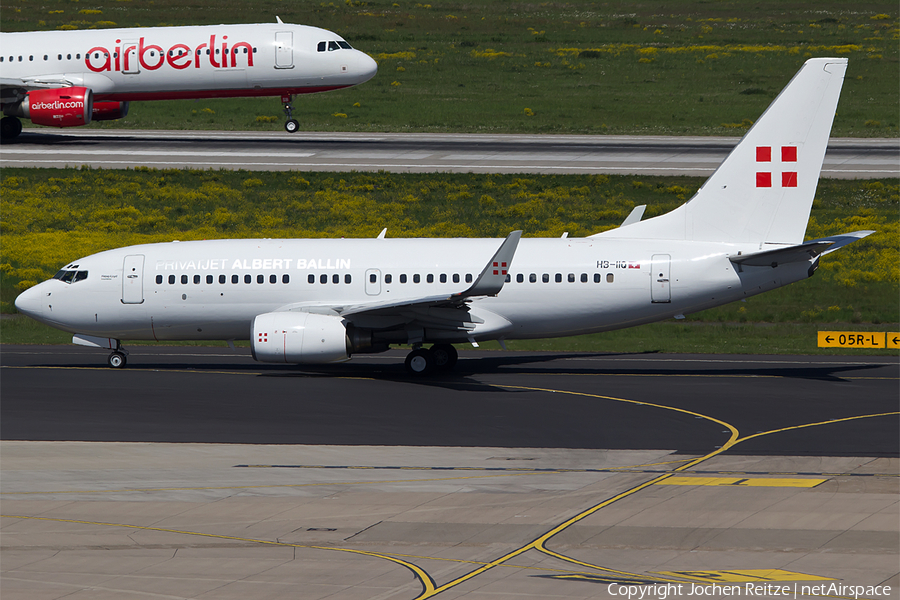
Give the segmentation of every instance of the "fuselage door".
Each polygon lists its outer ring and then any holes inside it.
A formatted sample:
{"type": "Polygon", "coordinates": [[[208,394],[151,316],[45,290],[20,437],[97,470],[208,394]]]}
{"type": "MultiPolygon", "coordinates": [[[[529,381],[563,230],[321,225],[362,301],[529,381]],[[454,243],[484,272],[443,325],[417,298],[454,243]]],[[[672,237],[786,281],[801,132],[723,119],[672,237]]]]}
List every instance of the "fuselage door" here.
{"type": "Polygon", "coordinates": [[[379,295],[381,291],[381,274],[379,269],[370,269],[366,271],[365,280],[365,290],[366,294],[372,296],[379,295]]]}
{"type": "Polygon", "coordinates": [[[140,73],[140,67],[138,53],[138,47],[139,45],[137,41],[127,41],[121,43],[122,56],[120,57],[122,70],[122,74],[136,74],[140,73]]]}
{"type": "Polygon", "coordinates": [[[670,255],[664,254],[656,254],[652,256],[651,267],[651,299],[652,303],[667,303],[671,302],[670,284],[670,265],[671,259],[670,255]]]}
{"type": "Polygon", "coordinates": [[[276,52],[275,59],[275,67],[281,69],[293,69],[292,32],[288,31],[286,32],[276,32],[275,37],[275,48],[276,52]]]}
{"type": "Polygon", "coordinates": [[[143,292],[142,285],[143,275],[144,255],[129,255],[124,258],[122,289],[122,303],[127,304],[138,304],[143,303],[143,292]]]}

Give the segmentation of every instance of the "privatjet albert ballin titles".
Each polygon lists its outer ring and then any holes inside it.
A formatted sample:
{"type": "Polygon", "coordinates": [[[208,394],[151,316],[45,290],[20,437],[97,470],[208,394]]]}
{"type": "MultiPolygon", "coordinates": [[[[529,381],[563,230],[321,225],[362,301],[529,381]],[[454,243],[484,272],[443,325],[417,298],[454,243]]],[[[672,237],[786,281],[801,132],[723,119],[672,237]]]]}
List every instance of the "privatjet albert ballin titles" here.
{"type": "Polygon", "coordinates": [[[564,336],[617,329],[662,320],[735,301],[812,276],[822,256],[873,232],[861,231],[804,242],[803,240],[847,64],[844,58],[810,58],[710,178],[687,203],[666,214],[641,221],[641,206],[618,228],[583,238],[523,238],[517,230],[504,239],[361,239],[251,239],[180,242],[141,245],[107,251],[73,261],[51,279],[24,291],[16,300],[17,309],[35,319],[74,334],[74,343],[111,349],[109,365],[121,368],[126,360],[119,340],[249,339],[255,360],[282,363],[322,363],[346,360],[353,354],[384,351],[393,343],[413,346],[405,364],[413,374],[451,368],[458,357],[452,343],[564,336]]]}

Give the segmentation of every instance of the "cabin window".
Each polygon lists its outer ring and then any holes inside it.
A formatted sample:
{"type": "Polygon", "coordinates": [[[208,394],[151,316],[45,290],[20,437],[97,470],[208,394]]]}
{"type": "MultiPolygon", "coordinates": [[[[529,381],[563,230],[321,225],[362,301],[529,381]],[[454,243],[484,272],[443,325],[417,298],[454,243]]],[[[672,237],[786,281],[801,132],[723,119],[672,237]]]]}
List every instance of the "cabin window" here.
{"type": "Polygon", "coordinates": [[[447,281],[447,275],[445,274],[441,274],[440,277],[440,282],[442,283],[446,283],[447,281]]]}
{"type": "Polygon", "coordinates": [[[155,279],[157,284],[162,284],[163,282],[163,276],[161,275],[157,275],[155,279]]]}
{"type": "Polygon", "coordinates": [[[532,283],[536,283],[537,279],[537,277],[535,273],[531,273],[529,276],[529,282],[532,283]]]}
{"type": "Polygon", "coordinates": [[[400,277],[400,283],[404,284],[407,283],[407,275],[405,274],[401,274],[400,277]]]}
{"type": "Polygon", "coordinates": [[[433,274],[428,274],[426,277],[427,284],[428,283],[432,283],[434,282],[434,278],[433,274]]]}
{"type": "Polygon", "coordinates": [[[231,280],[232,284],[238,284],[239,282],[239,277],[237,274],[233,274],[231,280]]]}
{"type": "Polygon", "coordinates": [[[320,283],[323,284],[327,284],[328,280],[328,278],[327,274],[324,274],[320,275],[320,283]]]}
{"type": "Polygon", "coordinates": [[[586,273],[582,273],[580,279],[581,282],[584,283],[588,282],[588,276],[586,273]]]}
{"type": "Polygon", "coordinates": [[[277,275],[273,274],[271,274],[269,278],[270,285],[271,284],[276,284],[277,282],[277,275]]]}
{"type": "Polygon", "coordinates": [[[349,284],[352,282],[352,278],[350,274],[345,274],[344,278],[344,282],[345,284],[349,284]]]}
{"type": "Polygon", "coordinates": [[[392,283],[392,275],[390,274],[386,274],[384,277],[384,281],[387,285],[388,284],[392,283]]]}
{"type": "Polygon", "coordinates": [[[175,275],[169,275],[168,278],[168,283],[171,284],[175,284],[176,279],[175,275]]]}
{"type": "Polygon", "coordinates": [[[187,284],[188,282],[188,276],[183,274],[181,277],[181,284],[187,284]]]}
{"type": "Polygon", "coordinates": [[[48,55],[44,55],[43,58],[46,62],[48,59],[48,55]]]}
{"type": "Polygon", "coordinates": [[[454,273],[452,277],[453,284],[454,283],[458,283],[460,282],[460,278],[459,274],[454,273]]]}
{"type": "Polygon", "coordinates": [[[467,283],[471,283],[473,279],[473,278],[472,274],[468,273],[465,276],[465,282],[467,283]]]}
{"type": "Polygon", "coordinates": [[[244,279],[244,283],[246,284],[250,284],[252,281],[252,276],[249,274],[245,274],[244,279]]]}
{"type": "Polygon", "coordinates": [[[327,42],[321,41],[323,42],[319,42],[317,46],[317,50],[318,52],[322,52],[326,51],[327,46],[327,42]]]}
{"type": "Polygon", "coordinates": [[[550,278],[549,279],[549,274],[546,273],[542,275],[542,282],[544,283],[548,283],[550,278]]]}
{"type": "Polygon", "coordinates": [[[311,274],[309,274],[308,277],[308,283],[313,284],[315,283],[315,275],[311,274]]]}
{"type": "Polygon", "coordinates": [[[377,275],[373,273],[371,275],[370,273],[369,279],[370,283],[376,283],[377,281],[377,275]]]}
{"type": "Polygon", "coordinates": [[[558,273],[556,274],[555,275],[555,282],[558,283],[562,282],[562,274],[558,273]]]}
{"type": "Polygon", "coordinates": [[[507,273],[505,280],[506,283],[509,283],[511,280],[511,276],[508,274],[507,273]]]}
{"type": "Polygon", "coordinates": [[[200,284],[201,280],[201,276],[198,274],[197,274],[193,276],[193,283],[196,284],[200,284]]]}
{"type": "Polygon", "coordinates": [[[608,283],[613,283],[614,281],[614,274],[612,273],[608,273],[606,279],[608,283]]]}
{"type": "Polygon", "coordinates": [[[340,275],[338,274],[333,274],[332,279],[332,283],[337,284],[341,283],[340,282],[340,275]]]}
{"type": "Polygon", "coordinates": [[[286,284],[290,283],[290,278],[289,274],[284,274],[282,278],[282,283],[286,284]]]}
{"type": "Polygon", "coordinates": [[[516,279],[517,283],[523,283],[524,281],[524,275],[520,273],[519,275],[518,273],[516,279]]]}
{"type": "Polygon", "coordinates": [[[599,273],[595,273],[593,277],[594,284],[595,283],[600,283],[601,281],[601,276],[599,273]]]}
{"type": "Polygon", "coordinates": [[[413,277],[413,282],[417,284],[420,283],[420,275],[418,274],[414,274],[413,277]]]}
{"type": "Polygon", "coordinates": [[[576,279],[575,280],[575,276],[573,273],[569,273],[567,277],[567,281],[570,283],[574,283],[576,279]]]}
{"type": "Polygon", "coordinates": [[[72,57],[71,54],[67,54],[67,60],[71,60],[72,57]]]}

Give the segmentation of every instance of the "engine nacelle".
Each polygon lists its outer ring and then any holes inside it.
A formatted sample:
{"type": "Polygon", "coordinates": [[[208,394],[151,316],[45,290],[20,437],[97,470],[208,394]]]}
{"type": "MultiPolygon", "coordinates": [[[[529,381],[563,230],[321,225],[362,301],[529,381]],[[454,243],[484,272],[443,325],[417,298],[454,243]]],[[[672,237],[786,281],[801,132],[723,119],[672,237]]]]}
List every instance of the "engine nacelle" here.
{"type": "Polygon", "coordinates": [[[30,91],[19,106],[18,115],[30,119],[34,124],[58,127],[68,127],[84,125],[91,122],[93,109],[93,94],[89,88],[81,87],[67,87],[51,89],[30,91]]]}
{"type": "Polygon", "coordinates": [[[92,120],[96,121],[111,120],[116,120],[127,116],[129,106],[129,102],[102,101],[93,103],[92,120]]]}
{"type": "Polygon", "coordinates": [[[339,317],[301,312],[276,312],[259,315],[254,319],[251,330],[251,350],[254,359],[261,362],[296,363],[316,364],[347,360],[349,356],[347,330],[343,320],[339,317]]]}

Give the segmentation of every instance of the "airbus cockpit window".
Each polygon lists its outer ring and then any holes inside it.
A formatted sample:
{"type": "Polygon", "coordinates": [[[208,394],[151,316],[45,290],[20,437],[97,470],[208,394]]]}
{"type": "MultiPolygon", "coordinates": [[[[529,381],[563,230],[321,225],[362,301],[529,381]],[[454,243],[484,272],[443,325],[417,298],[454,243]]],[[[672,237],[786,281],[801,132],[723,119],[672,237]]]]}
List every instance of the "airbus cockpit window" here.
{"type": "Polygon", "coordinates": [[[317,44],[317,52],[334,51],[344,49],[352,49],[352,46],[348,42],[340,40],[342,41],[331,41],[327,42],[323,41],[317,44]]]}
{"type": "Polygon", "coordinates": [[[66,283],[73,283],[87,279],[88,275],[88,271],[82,271],[62,269],[54,275],[53,279],[58,279],[66,283]]]}

